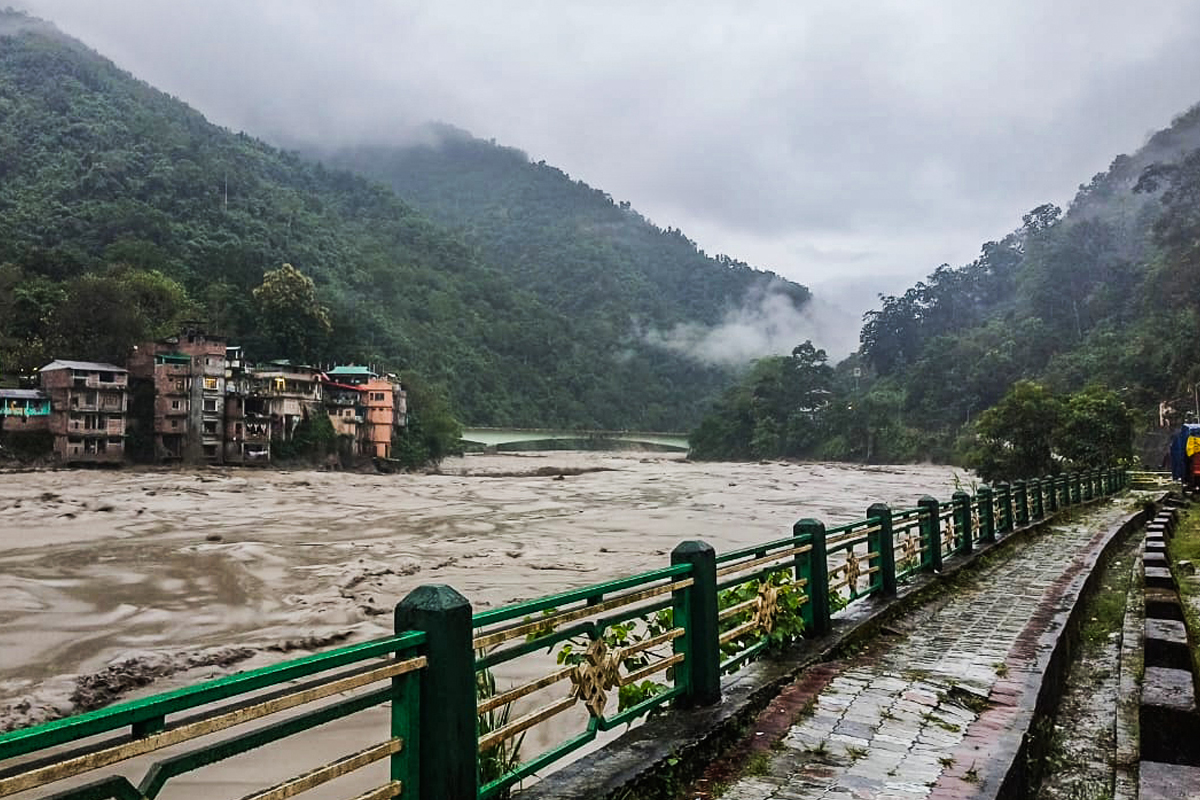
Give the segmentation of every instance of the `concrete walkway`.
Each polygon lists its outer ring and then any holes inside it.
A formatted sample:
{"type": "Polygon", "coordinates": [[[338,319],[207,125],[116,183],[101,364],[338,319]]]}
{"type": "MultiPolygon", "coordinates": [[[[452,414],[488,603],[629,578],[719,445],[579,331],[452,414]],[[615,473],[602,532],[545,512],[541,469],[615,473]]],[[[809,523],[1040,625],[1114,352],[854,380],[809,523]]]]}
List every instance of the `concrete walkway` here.
{"type": "Polygon", "coordinates": [[[906,800],[994,795],[1030,717],[1054,634],[1064,623],[1063,611],[1072,605],[1085,576],[1110,531],[1132,512],[1119,502],[1100,505],[1075,524],[1057,524],[1001,555],[947,595],[893,624],[889,643],[848,661],[817,694],[812,712],[798,720],[755,772],[732,783],[721,796],[727,800],[797,800],[804,798],[906,800]]]}

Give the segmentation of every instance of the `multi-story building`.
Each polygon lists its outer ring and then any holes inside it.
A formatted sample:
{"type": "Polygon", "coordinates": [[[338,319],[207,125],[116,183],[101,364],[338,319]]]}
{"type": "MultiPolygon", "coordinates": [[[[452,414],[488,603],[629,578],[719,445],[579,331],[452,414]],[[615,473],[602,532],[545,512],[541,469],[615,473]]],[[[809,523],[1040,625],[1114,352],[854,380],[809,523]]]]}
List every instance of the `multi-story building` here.
{"type": "Polygon", "coordinates": [[[407,412],[407,394],[400,382],[395,376],[388,376],[392,378],[393,396],[393,426],[396,433],[398,433],[407,426],[408,417],[407,412]]]}
{"type": "Polygon", "coordinates": [[[225,399],[225,463],[267,464],[270,460],[271,421],[265,398],[252,394],[253,378],[241,347],[226,347],[225,399]]]}
{"type": "Polygon", "coordinates": [[[249,397],[262,402],[261,410],[270,420],[270,438],[290,440],[300,422],[309,414],[320,411],[322,392],[319,370],[305,365],[294,365],[286,360],[276,360],[263,365],[256,365],[250,373],[249,397]]]}
{"type": "Polygon", "coordinates": [[[385,378],[374,377],[362,385],[366,409],[364,430],[361,437],[361,454],[383,458],[390,457],[395,422],[393,391],[393,383],[385,378]]]}
{"type": "Polygon", "coordinates": [[[51,405],[49,397],[44,391],[33,389],[0,389],[0,431],[7,433],[18,433],[48,430],[51,411],[51,405]]]}
{"type": "Polygon", "coordinates": [[[365,410],[363,394],[357,386],[342,383],[327,377],[322,380],[323,404],[336,434],[340,437],[348,437],[357,444],[362,426],[365,420],[365,410]]]}
{"type": "MultiPolygon", "coordinates": [[[[138,346],[129,360],[130,371],[135,383],[149,383],[153,388],[152,426],[154,443],[154,459],[160,461],[185,461],[189,463],[224,463],[225,413],[226,346],[224,337],[211,335],[194,326],[188,326],[177,336],[138,346]]],[[[146,424],[145,417],[138,422],[146,424]]]]}
{"type": "Polygon", "coordinates": [[[39,370],[42,389],[50,396],[51,406],[49,428],[54,438],[54,452],[57,458],[66,463],[121,463],[125,454],[126,414],[128,407],[128,371],[108,363],[56,360],[39,370]]]}
{"type": "Polygon", "coordinates": [[[386,458],[391,455],[391,446],[396,420],[395,401],[394,397],[397,384],[390,378],[381,377],[368,367],[355,365],[336,366],[326,373],[325,389],[327,410],[338,433],[352,435],[355,440],[355,451],[362,455],[386,458]]]}

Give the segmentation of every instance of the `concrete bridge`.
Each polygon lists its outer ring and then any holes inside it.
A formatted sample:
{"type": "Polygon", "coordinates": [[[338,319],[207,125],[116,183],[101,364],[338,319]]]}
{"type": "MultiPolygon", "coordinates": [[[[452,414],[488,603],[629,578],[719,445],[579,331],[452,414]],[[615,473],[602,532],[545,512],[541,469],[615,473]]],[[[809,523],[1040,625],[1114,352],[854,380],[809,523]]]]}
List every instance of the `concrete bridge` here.
{"type": "Polygon", "coordinates": [[[535,445],[547,445],[586,442],[593,447],[599,444],[612,443],[624,443],[647,446],[660,449],[686,452],[689,448],[686,434],[673,432],[618,431],[578,429],[539,429],[470,427],[463,430],[461,440],[464,444],[477,445],[490,449],[511,450],[531,449],[535,445]]]}

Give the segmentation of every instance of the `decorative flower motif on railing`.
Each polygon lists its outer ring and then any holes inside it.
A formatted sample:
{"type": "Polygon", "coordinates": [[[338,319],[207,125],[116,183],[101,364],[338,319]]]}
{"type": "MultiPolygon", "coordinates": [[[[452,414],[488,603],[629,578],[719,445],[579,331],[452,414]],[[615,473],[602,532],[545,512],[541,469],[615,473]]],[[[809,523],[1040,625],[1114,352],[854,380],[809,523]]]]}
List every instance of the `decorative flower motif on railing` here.
{"type": "Polygon", "coordinates": [[[765,580],[760,586],[757,601],[755,619],[757,626],[765,633],[770,634],[773,629],[776,616],[779,610],[778,601],[778,589],[765,580]]]}
{"type": "Polygon", "coordinates": [[[903,544],[903,552],[905,561],[914,561],[920,557],[920,544],[919,537],[911,536],[904,539],[903,544]]]}
{"type": "Polygon", "coordinates": [[[848,586],[852,594],[857,594],[859,580],[861,573],[861,569],[859,559],[850,548],[846,552],[846,563],[844,567],[848,586]]]}
{"type": "Polygon", "coordinates": [[[603,640],[597,638],[585,651],[583,661],[577,664],[570,678],[573,684],[571,696],[577,698],[583,702],[594,717],[602,717],[607,702],[607,692],[620,684],[619,668],[623,658],[623,651],[619,649],[610,650],[603,640]]]}

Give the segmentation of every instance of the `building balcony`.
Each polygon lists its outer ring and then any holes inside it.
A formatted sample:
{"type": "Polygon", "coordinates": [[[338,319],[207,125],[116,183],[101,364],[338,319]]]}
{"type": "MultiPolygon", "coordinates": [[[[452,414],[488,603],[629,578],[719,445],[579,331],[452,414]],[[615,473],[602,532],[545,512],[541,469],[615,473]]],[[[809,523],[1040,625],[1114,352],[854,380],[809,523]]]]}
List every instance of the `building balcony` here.
{"type": "Polygon", "coordinates": [[[99,376],[78,377],[72,378],[71,387],[77,389],[81,388],[96,389],[115,389],[123,391],[127,390],[127,376],[121,374],[108,381],[101,380],[99,376]]]}

